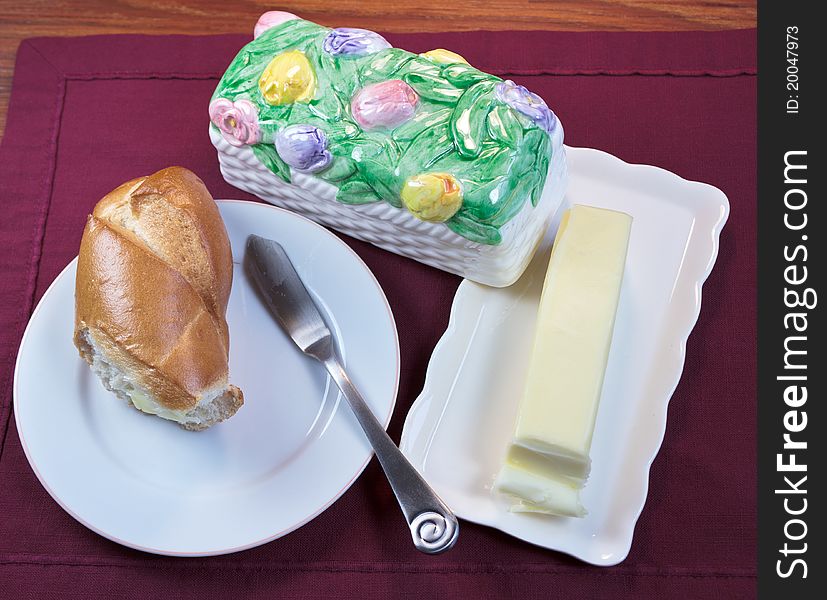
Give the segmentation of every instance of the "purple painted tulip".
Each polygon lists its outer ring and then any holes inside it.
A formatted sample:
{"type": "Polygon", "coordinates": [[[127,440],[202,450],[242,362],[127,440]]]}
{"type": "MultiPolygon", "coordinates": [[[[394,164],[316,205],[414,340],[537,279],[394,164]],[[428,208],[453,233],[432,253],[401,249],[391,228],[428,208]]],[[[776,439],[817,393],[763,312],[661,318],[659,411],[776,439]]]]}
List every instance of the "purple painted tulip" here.
{"type": "Polygon", "coordinates": [[[324,132],[315,126],[303,124],[298,124],[286,127],[278,131],[275,142],[275,146],[278,154],[285,163],[299,171],[310,173],[318,172],[326,168],[331,162],[333,157],[327,148],[329,142],[324,132]]]}
{"type": "Polygon", "coordinates": [[[354,119],[365,129],[380,127],[393,128],[405,122],[415,114],[419,99],[415,91],[408,84],[401,80],[395,79],[366,86],[358,91],[354,96],[351,102],[351,108],[354,119]]]}
{"type": "Polygon", "coordinates": [[[368,30],[356,28],[337,28],[330,31],[323,41],[323,47],[324,51],[334,56],[344,55],[349,56],[361,56],[374,53],[392,46],[379,34],[368,30]]]}
{"type": "Polygon", "coordinates": [[[529,118],[540,127],[550,134],[555,128],[557,124],[557,117],[549,108],[541,97],[522,86],[517,84],[510,80],[506,80],[497,84],[495,88],[495,96],[501,101],[529,118]]]}
{"type": "Polygon", "coordinates": [[[212,122],[221,132],[223,137],[232,145],[239,146],[258,143],[261,137],[258,122],[258,110],[249,100],[243,99],[232,101],[222,98],[217,98],[210,103],[209,110],[209,115],[212,122]]]}

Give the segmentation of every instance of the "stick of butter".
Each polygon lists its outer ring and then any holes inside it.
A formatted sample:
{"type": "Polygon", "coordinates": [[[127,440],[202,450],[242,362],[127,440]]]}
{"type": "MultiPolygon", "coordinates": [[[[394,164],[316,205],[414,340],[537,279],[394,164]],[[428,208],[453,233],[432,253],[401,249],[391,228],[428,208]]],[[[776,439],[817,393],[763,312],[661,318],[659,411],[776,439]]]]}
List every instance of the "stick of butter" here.
{"type": "Polygon", "coordinates": [[[580,493],[590,470],[590,448],[611,341],[632,221],[630,215],[619,212],[576,204],[564,214],[555,241],[540,301],[534,343],[514,436],[495,484],[495,489],[514,498],[511,510],[517,512],[534,512],[581,517],[587,514],[580,501],[580,493]]]}

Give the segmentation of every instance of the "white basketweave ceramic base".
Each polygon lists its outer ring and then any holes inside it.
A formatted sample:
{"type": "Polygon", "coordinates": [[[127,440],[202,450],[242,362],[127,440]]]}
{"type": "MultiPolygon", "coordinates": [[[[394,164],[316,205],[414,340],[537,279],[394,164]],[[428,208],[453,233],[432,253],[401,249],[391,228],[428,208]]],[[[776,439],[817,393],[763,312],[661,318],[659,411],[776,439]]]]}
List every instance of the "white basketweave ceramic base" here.
{"type": "Polygon", "coordinates": [[[567,170],[562,127],[558,125],[552,136],[553,155],[543,193],[536,207],[526,200],[522,210],[501,229],[502,241],[499,245],[479,244],[463,238],[442,224],[421,221],[407,211],[382,202],[360,205],[348,205],[336,201],[337,187],[312,175],[291,170],[292,183],[287,183],[264,166],[247,146],[236,147],[228,143],[214,127],[210,127],[210,138],[218,153],[222,175],[228,183],[277,206],[290,210],[329,227],[393,252],[480,283],[497,287],[508,286],[517,280],[529,263],[553,216],[559,207],[566,192],[567,170]]]}

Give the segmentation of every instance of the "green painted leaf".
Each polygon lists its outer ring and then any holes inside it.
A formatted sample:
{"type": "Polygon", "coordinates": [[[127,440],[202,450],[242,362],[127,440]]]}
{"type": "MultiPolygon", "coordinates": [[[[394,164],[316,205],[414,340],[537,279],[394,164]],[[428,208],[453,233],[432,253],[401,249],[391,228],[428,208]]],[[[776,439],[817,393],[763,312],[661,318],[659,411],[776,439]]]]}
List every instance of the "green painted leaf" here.
{"type": "Polygon", "coordinates": [[[361,87],[361,79],[360,68],[362,61],[345,56],[341,56],[335,57],[321,50],[321,44],[319,44],[316,56],[317,70],[317,76],[319,83],[323,84],[328,82],[341,81],[347,81],[355,88],[361,87]]]}
{"type": "Polygon", "coordinates": [[[489,245],[497,245],[501,243],[502,237],[499,230],[495,227],[475,221],[474,219],[470,217],[462,209],[445,223],[447,227],[459,235],[474,242],[489,245]]]}
{"type": "Polygon", "coordinates": [[[430,60],[417,55],[414,55],[411,60],[407,62],[397,75],[401,75],[407,73],[413,73],[435,77],[439,77],[441,70],[440,66],[430,60]]]}
{"type": "Polygon", "coordinates": [[[346,155],[356,160],[368,159],[378,157],[384,154],[385,148],[380,142],[365,138],[361,133],[358,137],[340,139],[336,142],[335,147],[336,154],[346,155]]]}
{"type": "Polygon", "coordinates": [[[394,139],[383,132],[358,130],[357,135],[348,138],[344,137],[338,137],[334,148],[331,142],[331,149],[338,155],[346,155],[358,162],[369,158],[390,165],[397,161],[401,153],[399,146],[394,139]]]}
{"type": "Polygon", "coordinates": [[[503,175],[480,184],[469,185],[465,191],[463,198],[463,208],[469,216],[481,222],[487,222],[501,212],[503,204],[510,199],[512,190],[516,183],[516,178],[508,177],[503,175]]]}
{"type": "Polygon", "coordinates": [[[461,96],[462,91],[450,85],[442,78],[420,73],[408,73],[401,78],[412,87],[421,98],[438,103],[448,103],[452,104],[461,96]]]}
{"type": "Polygon", "coordinates": [[[399,164],[400,173],[405,177],[417,174],[428,169],[442,158],[453,153],[453,146],[450,131],[447,125],[435,126],[424,130],[417,136],[413,140],[407,148],[400,159],[399,164]]]}
{"type": "Polygon", "coordinates": [[[452,63],[443,67],[441,73],[449,82],[458,87],[465,88],[482,81],[498,81],[500,79],[478,70],[471,66],[463,63],[452,63]]]}
{"type": "Polygon", "coordinates": [[[371,203],[381,201],[381,199],[370,185],[360,180],[353,180],[342,185],[338,192],[336,197],[339,202],[354,205],[371,203]]]}
{"type": "Polygon", "coordinates": [[[509,170],[515,153],[512,149],[487,139],[482,145],[482,149],[478,157],[474,160],[467,160],[454,153],[437,163],[434,167],[449,171],[462,180],[472,181],[481,183],[506,174],[509,170]]]}
{"type": "Polygon", "coordinates": [[[359,77],[362,85],[366,85],[372,83],[389,79],[393,79],[397,72],[405,65],[414,58],[413,54],[397,48],[389,48],[378,52],[372,55],[369,61],[363,66],[359,72],[359,77]]]}
{"type": "Polygon", "coordinates": [[[347,140],[352,140],[360,135],[361,129],[353,122],[345,119],[341,119],[334,122],[328,121],[321,125],[317,125],[324,131],[328,138],[330,144],[338,143],[347,140]]]}
{"type": "Polygon", "coordinates": [[[327,90],[319,90],[313,100],[308,103],[295,103],[291,106],[305,110],[316,118],[326,123],[330,122],[334,123],[346,115],[347,111],[338,95],[327,90]]]}
{"type": "Polygon", "coordinates": [[[381,146],[382,148],[381,158],[375,158],[392,169],[397,163],[401,155],[402,151],[399,145],[392,137],[388,135],[386,131],[378,130],[362,131],[362,139],[369,140],[381,146]]]}
{"type": "Polygon", "coordinates": [[[539,129],[532,129],[525,133],[517,158],[512,166],[512,170],[515,175],[521,175],[531,170],[535,167],[535,162],[541,147],[548,136],[545,132],[539,129]]]}
{"type": "Polygon", "coordinates": [[[412,140],[425,130],[432,128],[447,127],[448,123],[453,111],[453,107],[441,107],[434,110],[418,110],[414,117],[396,128],[392,133],[393,139],[400,143],[408,142],[412,140]]]}
{"type": "Polygon", "coordinates": [[[291,183],[290,169],[288,165],[280,158],[274,146],[266,143],[251,145],[251,147],[256,157],[270,170],[286,182],[291,183]]]}
{"type": "Polygon", "coordinates": [[[361,175],[363,180],[371,186],[380,197],[390,204],[396,207],[401,207],[402,203],[399,194],[401,187],[399,180],[388,166],[376,160],[367,159],[357,162],[357,168],[361,175]]]}
{"type": "Polygon", "coordinates": [[[259,125],[275,123],[279,127],[284,126],[288,124],[297,106],[306,111],[306,105],[289,104],[278,106],[272,106],[263,102],[258,88],[256,86],[252,96],[243,95],[240,97],[245,97],[255,104],[258,103],[259,111],[259,125]]]}
{"type": "Polygon", "coordinates": [[[473,85],[465,91],[458,101],[453,112],[450,125],[453,139],[459,154],[466,158],[475,158],[480,154],[485,133],[485,126],[486,118],[491,102],[491,94],[494,84],[489,81],[482,81],[473,85]]]}
{"type": "Polygon", "coordinates": [[[550,136],[546,136],[545,142],[543,143],[537,156],[537,161],[535,168],[538,174],[538,180],[531,192],[531,202],[533,206],[536,206],[540,199],[548,173],[549,164],[552,157],[552,145],[550,136]]]}
{"type": "Polygon", "coordinates": [[[530,193],[530,199],[532,206],[536,207],[542,195],[546,179],[545,177],[540,177],[533,188],[530,193]]]}
{"type": "Polygon", "coordinates": [[[355,162],[351,159],[347,157],[336,157],[324,171],[317,173],[318,176],[330,182],[337,182],[347,179],[353,175],[357,170],[355,162]]]}
{"type": "Polygon", "coordinates": [[[519,121],[511,108],[503,105],[499,105],[492,108],[487,117],[487,130],[492,139],[502,142],[512,148],[519,148],[523,138],[523,129],[519,121]]]}
{"type": "Polygon", "coordinates": [[[514,185],[510,191],[510,195],[500,205],[501,210],[485,221],[490,225],[496,227],[500,227],[507,223],[517,215],[529,199],[539,177],[539,174],[533,172],[525,175],[515,180],[512,178],[514,185]]]}

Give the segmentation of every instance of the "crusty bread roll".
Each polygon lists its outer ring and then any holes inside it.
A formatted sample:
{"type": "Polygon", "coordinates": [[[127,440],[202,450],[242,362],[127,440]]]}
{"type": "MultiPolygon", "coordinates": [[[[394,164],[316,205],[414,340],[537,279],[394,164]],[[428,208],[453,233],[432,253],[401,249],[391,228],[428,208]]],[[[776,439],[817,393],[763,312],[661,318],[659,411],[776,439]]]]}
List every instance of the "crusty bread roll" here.
{"type": "Polygon", "coordinates": [[[81,355],[101,379],[105,387],[140,410],[180,423],[185,429],[202,430],[233,415],[243,403],[242,390],[228,384],[229,335],[225,317],[232,281],[232,256],[227,234],[217,206],[201,180],[185,168],[173,167],[125,183],[106,195],[95,207],[86,224],[79,253],[76,284],[76,312],[74,341],[81,355]]]}

